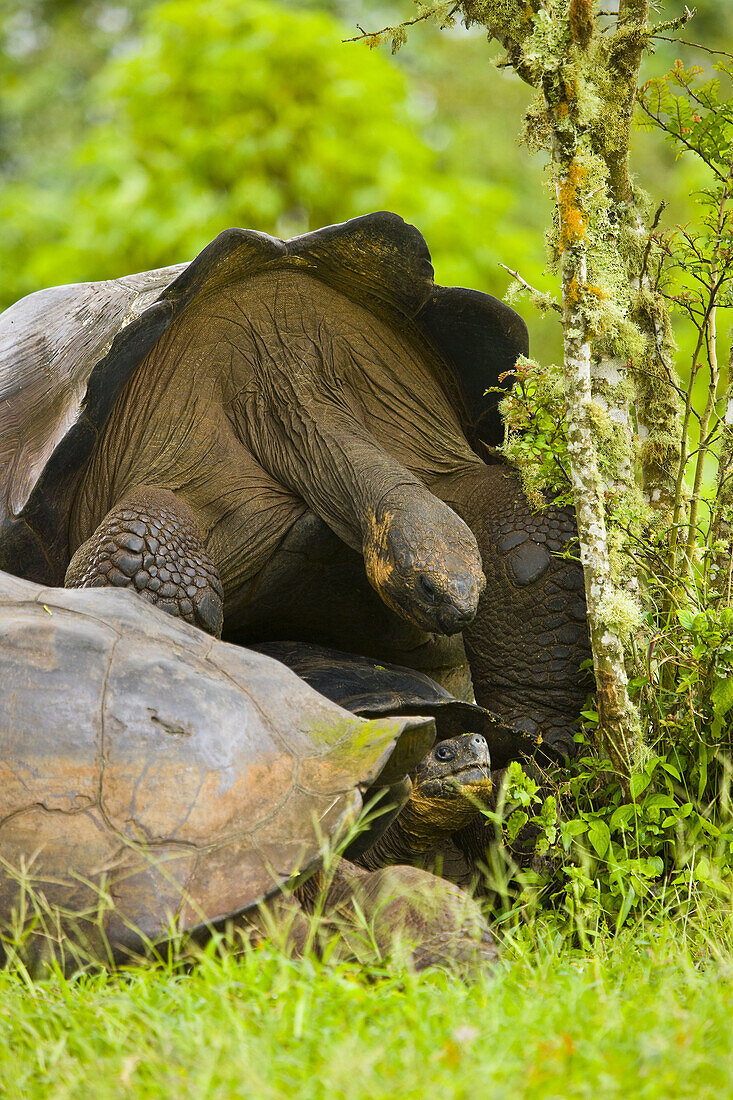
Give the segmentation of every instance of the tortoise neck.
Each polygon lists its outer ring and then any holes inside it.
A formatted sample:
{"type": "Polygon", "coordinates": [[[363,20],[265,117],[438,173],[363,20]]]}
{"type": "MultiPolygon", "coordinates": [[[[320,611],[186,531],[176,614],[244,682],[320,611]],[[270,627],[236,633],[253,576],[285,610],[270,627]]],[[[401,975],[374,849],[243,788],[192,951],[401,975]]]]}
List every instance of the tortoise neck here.
{"type": "Polygon", "coordinates": [[[293,389],[287,401],[280,399],[276,407],[262,408],[257,397],[244,397],[232,412],[238,433],[266,471],[280,483],[295,493],[351,548],[361,552],[365,537],[380,509],[430,493],[409,470],[380,447],[364,425],[342,404],[293,389]],[[281,445],[273,447],[273,438],[280,438],[281,445]]]}
{"type": "Polygon", "coordinates": [[[417,786],[397,818],[367,852],[360,858],[359,863],[371,870],[390,865],[415,862],[422,856],[434,849],[455,832],[467,825],[475,818],[479,810],[475,801],[458,797],[440,799],[425,797],[417,786]]]}

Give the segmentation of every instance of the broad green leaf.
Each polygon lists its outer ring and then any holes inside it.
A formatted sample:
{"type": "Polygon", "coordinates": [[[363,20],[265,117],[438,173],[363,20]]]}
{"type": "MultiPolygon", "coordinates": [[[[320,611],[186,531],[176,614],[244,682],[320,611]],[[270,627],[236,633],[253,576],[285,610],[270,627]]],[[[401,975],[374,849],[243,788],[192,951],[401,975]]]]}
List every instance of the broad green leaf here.
{"type": "Polygon", "coordinates": [[[649,795],[644,799],[643,806],[643,810],[666,809],[675,809],[678,804],[675,799],[668,795],[664,794],[653,793],[649,795]]]}
{"type": "Polygon", "coordinates": [[[625,828],[638,811],[638,807],[632,803],[627,803],[618,807],[613,813],[610,820],[610,829],[625,828]]]}
{"type": "Polygon", "coordinates": [[[692,625],[695,618],[695,613],[687,609],[680,609],[677,613],[677,617],[680,624],[685,630],[689,631],[692,629],[692,625]]]}
{"type": "Polygon", "coordinates": [[[636,774],[631,776],[630,783],[630,790],[633,798],[637,798],[648,787],[651,780],[651,776],[646,774],[636,774]]]}
{"type": "Polygon", "coordinates": [[[610,843],[610,832],[606,822],[598,818],[594,818],[589,822],[588,833],[588,838],[599,858],[603,858],[609,849],[610,843]]]}
{"type": "Polygon", "coordinates": [[[711,695],[711,702],[716,715],[724,717],[733,706],[733,675],[717,682],[713,688],[711,695]]]}
{"type": "Polygon", "coordinates": [[[528,815],[522,810],[516,810],[510,816],[506,824],[506,832],[509,842],[513,842],[517,837],[519,833],[528,820],[528,815]]]}

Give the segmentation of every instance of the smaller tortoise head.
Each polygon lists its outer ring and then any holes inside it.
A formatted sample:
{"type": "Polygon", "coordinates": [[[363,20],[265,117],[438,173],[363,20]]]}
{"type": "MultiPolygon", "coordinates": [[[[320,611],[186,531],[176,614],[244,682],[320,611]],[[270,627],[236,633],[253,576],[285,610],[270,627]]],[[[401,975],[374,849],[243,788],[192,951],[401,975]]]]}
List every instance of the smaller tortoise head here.
{"type": "Polygon", "coordinates": [[[366,865],[373,869],[391,863],[412,863],[440,845],[454,833],[468,825],[478,817],[483,806],[488,805],[492,789],[490,753],[485,739],[481,734],[467,733],[440,742],[425,756],[410,777],[411,789],[409,797],[400,812],[366,854],[366,865]]]}
{"type": "Polygon", "coordinates": [[[481,796],[491,792],[491,763],[488,745],[483,735],[475,733],[468,733],[438,742],[422,760],[413,776],[413,790],[423,798],[443,800],[470,799],[477,794],[481,796]]]}
{"type": "Polygon", "coordinates": [[[398,820],[399,826],[408,837],[415,851],[425,851],[473,820],[488,801],[492,790],[490,753],[485,738],[479,734],[469,733],[438,742],[429,754],[425,756],[412,776],[413,789],[409,799],[398,820]]]}
{"type": "Polygon", "coordinates": [[[401,617],[426,631],[450,635],[461,632],[475,617],[485,582],[478,545],[472,531],[449,507],[422,487],[420,493],[389,496],[368,519],[363,544],[363,552],[367,577],[385,604],[401,617]]]}

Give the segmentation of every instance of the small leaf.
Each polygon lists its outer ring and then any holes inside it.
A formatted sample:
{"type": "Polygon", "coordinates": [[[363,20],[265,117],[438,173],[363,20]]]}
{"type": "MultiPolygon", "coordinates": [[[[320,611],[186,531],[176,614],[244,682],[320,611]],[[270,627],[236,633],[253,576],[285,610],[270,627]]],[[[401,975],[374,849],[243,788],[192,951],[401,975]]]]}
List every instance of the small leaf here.
{"type": "Polygon", "coordinates": [[[644,774],[636,774],[631,776],[630,783],[630,791],[633,798],[637,798],[648,786],[651,780],[651,776],[644,774]]]}
{"type": "Polygon", "coordinates": [[[616,925],[616,930],[618,931],[625,921],[636,898],[636,894],[633,886],[629,886],[617,918],[616,925]]]}
{"type": "Polygon", "coordinates": [[[528,816],[523,810],[516,810],[510,816],[506,824],[506,832],[509,842],[513,842],[517,837],[520,831],[528,821],[528,816]]]}
{"type": "Polygon", "coordinates": [[[695,616],[695,613],[687,609],[680,609],[677,613],[677,617],[680,624],[685,630],[690,631],[692,627],[695,616]]]}
{"type": "Polygon", "coordinates": [[[607,824],[602,819],[595,818],[590,821],[588,831],[588,839],[595,850],[599,858],[603,858],[610,846],[610,832],[607,824]]]}
{"type": "Polygon", "coordinates": [[[588,827],[587,822],[577,819],[573,819],[562,823],[561,828],[561,832],[563,839],[569,839],[585,833],[588,827]]]}

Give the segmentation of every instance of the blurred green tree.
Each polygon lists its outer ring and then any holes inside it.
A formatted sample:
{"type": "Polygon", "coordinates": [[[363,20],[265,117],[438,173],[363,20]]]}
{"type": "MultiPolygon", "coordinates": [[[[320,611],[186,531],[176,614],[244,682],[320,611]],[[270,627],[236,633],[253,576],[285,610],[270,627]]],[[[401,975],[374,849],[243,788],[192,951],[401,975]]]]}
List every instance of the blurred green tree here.
{"type": "Polygon", "coordinates": [[[421,103],[405,74],[383,56],[340,46],[345,31],[332,17],[312,10],[296,11],[265,0],[218,0],[172,0],[143,9],[136,34],[126,37],[124,52],[107,58],[84,92],[85,106],[67,144],[43,140],[43,127],[34,133],[47,152],[32,163],[10,155],[0,209],[6,227],[0,288],[3,305],[45,284],[110,277],[190,258],[218,232],[229,225],[252,226],[284,237],[379,208],[393,208],[418,225],[430,243],[441,280],[501,290],[500,260],[511,261],[517,234],[516,219],[506,217],[516,200],[508,183],[492,184],[441,166],[439,154],[420,132],[421,103]]]}

